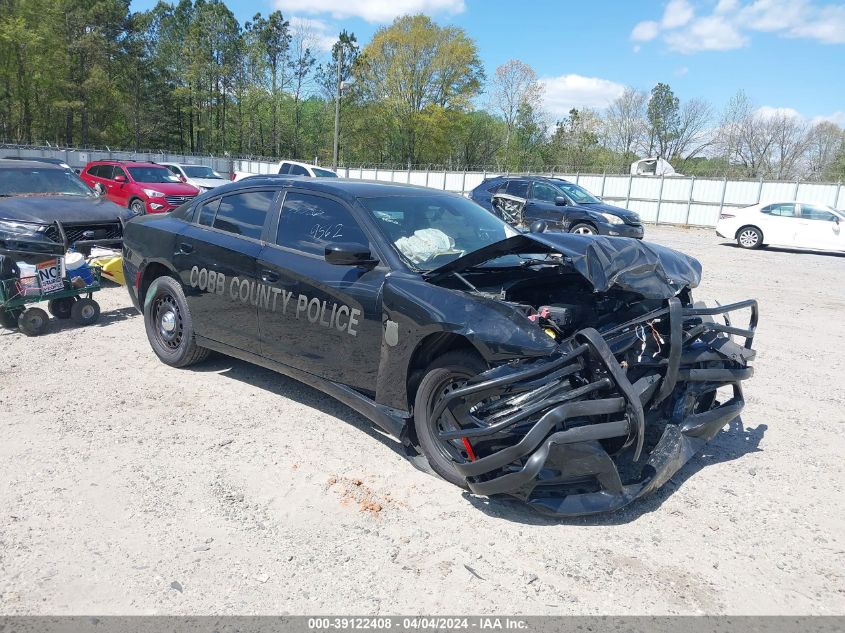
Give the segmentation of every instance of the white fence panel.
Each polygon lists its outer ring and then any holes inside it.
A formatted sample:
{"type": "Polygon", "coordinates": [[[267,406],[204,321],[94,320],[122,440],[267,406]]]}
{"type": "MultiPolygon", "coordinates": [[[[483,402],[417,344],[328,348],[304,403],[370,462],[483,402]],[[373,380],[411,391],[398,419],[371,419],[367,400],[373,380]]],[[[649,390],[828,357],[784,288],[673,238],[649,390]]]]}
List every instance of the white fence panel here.
{"type": "Polygon", "coordinates": [[[797,199],[804,202],[811,203],[835,206],[836,202],[837,188],[826,185],[811,183],[800,183],[797,192],[797,199]]]}
{"type": "Polygon", "coordinates": [[[796,192],[796,183],[782,182],[764,182],[761,195],[761,202],[765,203],[783,201],[791,201],[795,200],[796,192]]]}

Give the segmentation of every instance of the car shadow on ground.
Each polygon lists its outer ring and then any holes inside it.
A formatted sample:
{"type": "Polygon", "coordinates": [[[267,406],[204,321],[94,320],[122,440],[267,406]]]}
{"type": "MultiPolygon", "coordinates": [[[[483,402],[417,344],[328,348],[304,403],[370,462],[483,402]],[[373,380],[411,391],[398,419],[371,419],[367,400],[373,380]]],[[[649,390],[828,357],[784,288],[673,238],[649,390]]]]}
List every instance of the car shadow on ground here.
{"type": "MultiPolygon", "coordinates": [[[[644,515],[655,511],[690,478],[701,470],[713,465],[738,459],[749,453],[761,451],[760,443],[769,425],[760,424],[755,427],[744,427],[741,418],[737,418],[724,430],[706,445],[661,487],[649,496],[634,501],[629,505],[615,512],[584,517],[559,518],[543,515],[517,500],[480,498],[464,491],[464,496],[470,504],[490,516],[531,525],[584,525],[589,526],[622,525],[635,521],[644,515]]],[[[725,495],[738,495],[730,489],[730,481],[718,488],[725,495]]]]}
{"type": "Polygon", "coordinates": [[[381,442],[402,457],[406,457],[405,449],[399,442],[380,430],[375,424],[346,405],[330,396],[306,384],[284,375],[251,363],[220,354],[214,353],[204,362],[191,367],[191,371],[215,373],[264,390],[312,408],[322,413],[333,416],[363,432],[372,438],[381,442]]]}
{"type": "MultiPolygon", "coordinates": [[[[102,312],[97,322],[91,325],[83,326],[77,324],[69,319],[59,319],[51,317],[46,331],[38,337],[43,337],[64,332],[70,330],[99,327],[106,327],[114,323],[135,317],[141,316],[135,308],[131,307],[124,307],[102,312]]],[[[0,335],[7,335],[26,336],[17,329],[0,329],[0,335]]],[[[38,307],[46,311],[46,304],[42,307],[39,303],[32,307],[38,307]]]]}
{"type": "MultiPolygon", "coordinates": [[[[765,252],[775,252],[788,253],[798,255],[813,255],[820,256],[845,257],[845,252],[818,250],[799,248],[795,248],[776,246],[764,246],[761,250],[765,252]]],[[[724,241],[721,246],[731,247],[738,250],[747,250],[742,248],[735,242],[724,241]]]]}

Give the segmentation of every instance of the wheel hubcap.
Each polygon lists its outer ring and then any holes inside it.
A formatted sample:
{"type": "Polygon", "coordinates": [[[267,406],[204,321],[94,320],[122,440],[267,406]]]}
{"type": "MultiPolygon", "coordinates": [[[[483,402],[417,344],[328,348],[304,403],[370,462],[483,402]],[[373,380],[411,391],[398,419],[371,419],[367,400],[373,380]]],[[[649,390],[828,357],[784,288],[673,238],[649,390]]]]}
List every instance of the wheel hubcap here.
{"type": "Polygon", "coordinates": [[[752,246],[757,243],[758,239],[756,232],[752,231],[743,231],[740,235],[740,243],[744,246],[752,246]]]}
{"type": "Polygon", "coordinates": [[[173,350],[178,349],[182,341],[183,329],[183,324],[180,312],[173,297],[168,295],[160,297],[156,302],[154,315],[157,325],[156,332],[161,343],[166,347],[173,350]]]}
{"type": "Polygon", "coordinates": [[[594,234],[593,233],[593,231],[587,227],[579,227],[573,232],[577,234],[588,235],[594,234]]]}
{"type": "Polygon", "coordinates": [[[91,319],[94,315],[95,311],[93,307],[89,305],[84,305],[81,311],[81,314],[84,319],[91,319]]]}

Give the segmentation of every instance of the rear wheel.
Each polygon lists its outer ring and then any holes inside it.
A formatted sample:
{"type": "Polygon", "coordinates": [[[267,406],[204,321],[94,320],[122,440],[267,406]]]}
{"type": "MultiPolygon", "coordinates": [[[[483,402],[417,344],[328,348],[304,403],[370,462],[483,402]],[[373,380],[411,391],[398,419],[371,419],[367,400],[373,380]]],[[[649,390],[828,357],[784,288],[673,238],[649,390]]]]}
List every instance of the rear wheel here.
{"type": "Polygon", "coordinates": [[[68,297],[64,298],[48,300],[48,310],[51,315],[58,319],[62,319],[62,320],[71,318],[72,309],[76,301],[76,297],[68,297]]]}
{"type": "Polygon", "coordinates": [[[72,305],[71,317],[74,322],[79,325],[84,326],[90,325],[94,323],[99,319],[100,313],[100,307],[98,303],[92,299],[82,298],[72,305]]]}
{"type": "Polygon", "coordinates": [[[29,308],[19,315],[18,322],[18,326],[21,332],[28,336],[38,336],[46,332],[49,321],[49,316],[45,311],[39,308],[29,308]]]}
{"type": "Polygon", "coordinates": [[[756,249],[761,247],[763,243],[763,234],[758,228],[751,226],[741,228],[737,233],[736,239],[739,246],[746,249],[756,249]]]}
{"type": "Polygon", "coordinates": [[[576,234],[587,235],[596,235],[597,231],[595,227],[589,224],[585,223],[578,223],[570,229],[570,233],[576,234]]]}
{"type": "Polygon", "coordinates": [[[210,350],[196,345],[193,323],[181,285],[178,281],[170,277],[164,276],[154,280],[147,291],[143,309],[146,332],[152,348],[162,362],[175,367],[185,367],[206,359],[210,350]]]}
{"type": "Polygon", "coordinates": [[[443,397],[466,384],[467,380],[486,370],[487,366],[477,354],[463,350],[446,353],[429,365],[416,393],[414,411],[414,422],[417,438],[421,449],[432,469],[444,479],[457,486],[467,488],[466,480],[455,467],[455,462],[470,461],[472,448],[471,440],[467,439],[444,440],[439,437],[440,432],[461,429],[460,424],[447,409],[436,421],[431,418],[434,408],[443,397]]]}

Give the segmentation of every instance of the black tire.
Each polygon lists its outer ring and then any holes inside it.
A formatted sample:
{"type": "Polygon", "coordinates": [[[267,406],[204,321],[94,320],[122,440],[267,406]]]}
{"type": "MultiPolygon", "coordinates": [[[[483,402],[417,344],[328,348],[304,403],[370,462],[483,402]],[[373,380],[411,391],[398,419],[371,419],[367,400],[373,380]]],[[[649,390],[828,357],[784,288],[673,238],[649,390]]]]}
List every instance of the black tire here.
{"type": "Polygon", "coordinates": [[[146,207],[143,201],[137,198],[136,198],[129,202],[129,209],[133,211],[137,215],[141,215],[146,213],[146,207]]]}
{"type": "Polygon", "coordinates": [[[763,236],[762,232],[759,228],[752,226],[745,226],[738,230],[736,234],[736,239],[737,243],[741,248],[748,249],[760,249],[763,245],[763,236]]]}
{"type": "Polygon", "coordinates": [[[455,467],[455,460],[469,459],[461,441],[457,440],[453,443],[439,439],[437,435],[438,429],[447,428],[456,428],[457,424],[448,412],[444,413],[439,421],[432,421],[429,416],[435,405],[444,394],[458,387],[468,379],[486,370],[487,366],[477,354],[466,350],[457,350],[444,354],[428,366],[415,396],[414,413],[414,425],[420,448],[432,469],[445,480],[459,487],[467,488],[466,480],[455,467]]]}
{"type": "Polygon", "coordinates": [[[569,231],[570,233],[586,235],[597,235],[598,233],[597,229],[592,225],[588,223],[583,222],[579,222],[572,226],[569,231]]]}
{"type": "Polygon", "coordinates": [[[147,336],[153,350],[162,362],[174,367],[186,367],[205,360],[209,354],[209,350],[198,346],[195,341],[195,334],[192,320],[181,284],[171,277],[163,276],[154,280],[147,291],[143,312],[147,336]]]}
{"type": "Polygon", "coordinates": [[[85,326],[90,325],[98,321],[100,314],[100,307],[98,303],[92,299],[85,298],[81,298],[73,304],[71,311],[71,318],[76,325],[85,326]]]}
{"type": "Polygon", "coordinates": [[[22,311],[20,310],[15,310],[9,311],[0,308],[0,327],[7,329],[18,329],[18,319],[22,311]]]}
{"type": "Polygon", "coordinates": [[[51,315],[58,319],[62,319],[63,320],[71,318],[72,309],[76,301],[76,297],[65,297],[67,298],[53,299],[48,301],[48,310],[51,315]]]}
{"type": "Polygon", "coordinates": [[[21,332],[28,336],[38,336],[46,332],[49,321],[49,315],[43,309],[37,308],[29,308],[19,315],[18,322],[18,327],[21,332]]]}

